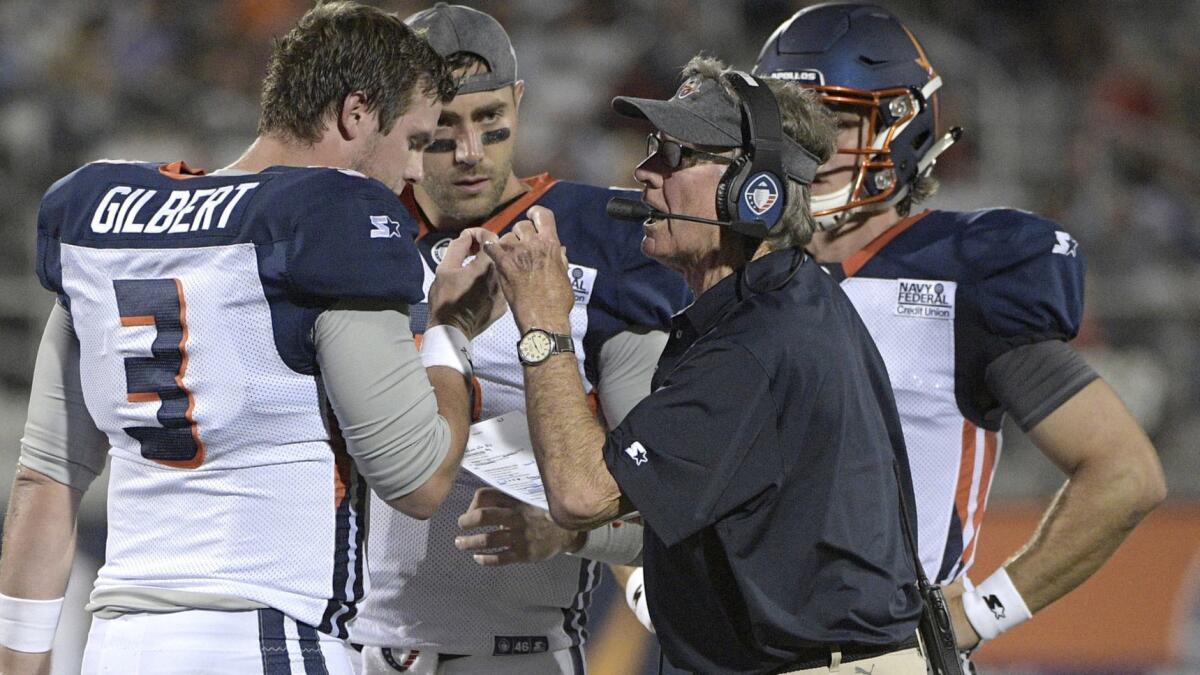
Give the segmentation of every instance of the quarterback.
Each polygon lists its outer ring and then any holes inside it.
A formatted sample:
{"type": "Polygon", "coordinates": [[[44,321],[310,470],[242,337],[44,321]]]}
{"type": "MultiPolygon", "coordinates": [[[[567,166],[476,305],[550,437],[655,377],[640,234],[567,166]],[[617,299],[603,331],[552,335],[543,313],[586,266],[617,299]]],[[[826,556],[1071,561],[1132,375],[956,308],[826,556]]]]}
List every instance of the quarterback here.
{"type": "Polygon", "coordinates": [[[234,164],[209,176],[178,163],[100,161],[80,168],[50,187],[39,209],[37,275],[57,297],[39,351],[18,470],[6,520],[0,578],[0,671],[35,672],[46,665],[71,564],[79,497],[110,458],[107,555],[87,607],[94,615],[81,670],[86,673],[351,673],[346,626],[366,590],[363,557],[368,489],[409,517],[428,518],[447,494],[461,459],[469,422],[469,339],[496,318],[492,273],[463,240],[449,246],[444,274],[427,290],[414,240],[418,228],[393,192],[422,176],[422,154],[455,87],[443,60],[398,20],[376,9],[333,2],[313,9],[274,47],[264,88],[258,139],[234,164]],[[407,305],[426,296],[431,297],[425,332],[441,343],[418,357],[409,329],[407,305]]]}
{"type": "MultiPolygon", "coordinates": [[[[632,193],[559,180],[545,174],[519,179],[512,169],[524,85],[508,35],[494,18],[465,6],[440,4],[406,19],[463,76],[457,96],[442,109],[435,138],[425,157],[425,180],[401,195],[421,225],[418,245],[425,264],[426,285],[431,282],[446,250],[465,228],[480,227],[503,235],[536,204],[556,211],[575,299],[568,333],[556,338],[555,348],[573,351],[592,403],[611,427],[650,392],[650,379],[667,335],[659,329],[686,300],[687,289],[676,275],[640,253],[641,226],[607,217],[604,209],[610,197],[632,193]]],[[[387,674],[402,666],[418,672],[502,674],[583,673],[588,603],[602,571],[597,561],[628,563],[641,551],[641,526],[617,524],[586,535],[557,528],[545,511],[518,503],[463,471],[457,479],[446,504],[430,521],[420,522],[375,508],[368,548],[373,591],[352,628],[352,641],[364,645],[364,671],[387,674]]],[[[517,345],[522,336],[513,319],[504,317],[475,340],[476,407],[483,420],[525,408],[526,397],[517,345]]],[[[420,334],[426,305],[413,305],[413,331],[420,334]]]]}

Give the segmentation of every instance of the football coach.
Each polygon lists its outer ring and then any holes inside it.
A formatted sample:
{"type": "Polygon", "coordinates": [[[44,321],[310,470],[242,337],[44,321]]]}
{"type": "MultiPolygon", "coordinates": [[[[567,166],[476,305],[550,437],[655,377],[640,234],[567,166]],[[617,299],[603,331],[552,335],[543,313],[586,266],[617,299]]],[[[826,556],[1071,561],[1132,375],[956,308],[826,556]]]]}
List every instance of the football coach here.
{"type": "Polygon", "coordinates": [[[911,556],[902,538],[899,489],[911,492],[899,423],[885,368],[867,331],[836,281],[803,252],[815,228],[808,206],[809,186],[817,166],[833,153],[834,121],[810,93],[791,83],[761,80],[726,69],[719,61],[696,57],[685,69],[680,90],[667,101],[618,97],[613,104],[619,114],[647,120],[655,129],[635,176],[643,188],[643,202],[610,203],[611,213],[645,220],[644,253],[684,275],[697,300],[675,318],[649,394],[608,434],[585,402],[567,318],[574,300],[552,212],[537,206],[504,238],[479,229],[475,238],[498,266],[504,291],[523,336],[516,348],[524,373],[530,432],[553,517],[563,527],[586,530],[636,510],[645,520],[645,577],[650,609],[664,652],[663,672],[750,673],[829,672],[849,663],[875,675],[927,672],[915,633],[922,607],[911,556]]]}

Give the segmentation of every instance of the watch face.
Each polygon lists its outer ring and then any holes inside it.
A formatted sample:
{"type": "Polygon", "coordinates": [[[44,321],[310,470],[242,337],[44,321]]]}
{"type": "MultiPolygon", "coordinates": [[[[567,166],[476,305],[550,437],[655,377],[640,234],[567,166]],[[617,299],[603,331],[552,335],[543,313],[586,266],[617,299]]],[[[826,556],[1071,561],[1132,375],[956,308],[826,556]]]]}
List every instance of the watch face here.
{"type": "Polygon", "coordinates": [[[549,358],[552,352],[553,343],[550,334],[540,330],[535,330],[527,333],[520,341],[518,347],[519,355],[524,362],[531,363],[537,363],[549,358]]]}

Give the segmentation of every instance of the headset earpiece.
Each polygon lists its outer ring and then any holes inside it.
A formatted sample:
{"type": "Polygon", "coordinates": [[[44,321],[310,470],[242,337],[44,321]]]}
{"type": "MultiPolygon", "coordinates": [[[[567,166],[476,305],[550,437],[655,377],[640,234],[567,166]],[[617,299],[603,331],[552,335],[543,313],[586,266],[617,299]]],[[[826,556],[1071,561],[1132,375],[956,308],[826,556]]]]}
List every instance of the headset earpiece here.
{"type": "Polygon", "coordinates": [[[717,210],[721,220],[746,222],[761,221],[765,226],[761,237],[767,236],[778,226],[786,209],[786,174],[783,168],[782,156],[784,145],[781,118],[777,100],[764,80],[736,71],[724,75],[738,95],[743,117],[743,154],[729,166],[718,185],[717,194],[717,210]]]}
{"type": "Polygon", "coordinates": [[[743,154],[733,160],[724,173],[717,186],[716,195],[716,203],[718,220],[731,221],[739,220],[737,203],[741,197],[741,187],[746,177],[746,170],[750,165],[751,154],[743,154]]]}

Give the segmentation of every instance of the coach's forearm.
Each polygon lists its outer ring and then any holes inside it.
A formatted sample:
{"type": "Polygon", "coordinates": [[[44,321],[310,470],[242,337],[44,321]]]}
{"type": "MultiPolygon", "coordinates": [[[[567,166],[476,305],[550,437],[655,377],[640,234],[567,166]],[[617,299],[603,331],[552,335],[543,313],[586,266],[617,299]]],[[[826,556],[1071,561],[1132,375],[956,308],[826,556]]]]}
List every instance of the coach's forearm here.
{"type": "Polygon", "coordinates": [[[578,530],[591,529],[620,515],[620,490],[604,462],[603,451],[606,435],[604,429],[588,407],[574,354],[555,355],[544,363],[524,368],[527,413],[533,446],[553,519],[562,527],[578,530]]]}

